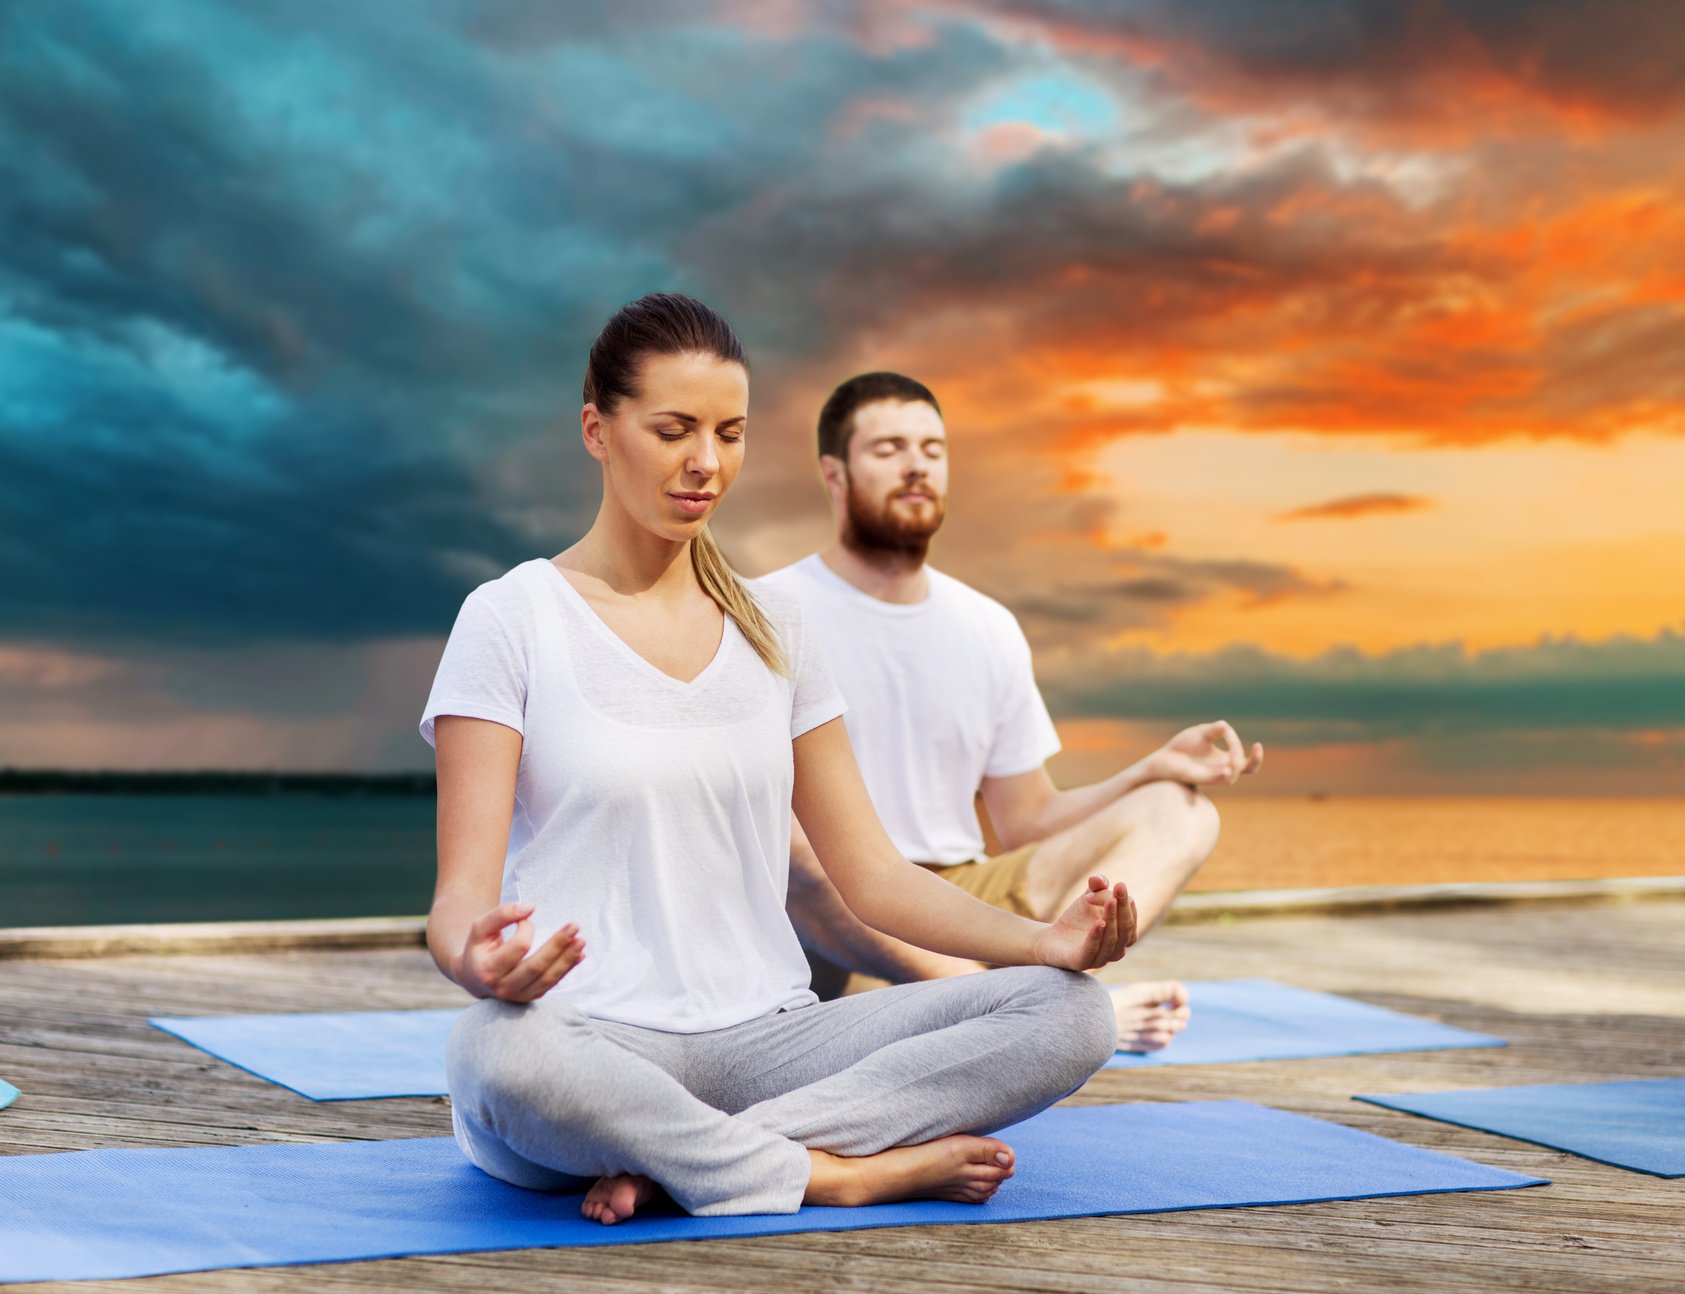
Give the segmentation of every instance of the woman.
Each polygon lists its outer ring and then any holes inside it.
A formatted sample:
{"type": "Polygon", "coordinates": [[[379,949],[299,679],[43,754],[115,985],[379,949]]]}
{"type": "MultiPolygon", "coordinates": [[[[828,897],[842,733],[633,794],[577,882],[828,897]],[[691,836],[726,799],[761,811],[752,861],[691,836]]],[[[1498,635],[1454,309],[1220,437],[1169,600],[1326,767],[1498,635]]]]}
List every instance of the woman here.
{"type": "Polygon", "coordinates": [[[793,603],[757,604],[724,563],[705,526],[742,467],[749,377],[740,344],[720,316],[691,298],[657,293],[621,309],[593,343],[584,385],[583,444],[602,467],[602,503],[590,532],[556,558],[527,561],[467,597],[448,643],[420,726],[437,753],[439,875],[427,940],[441,971],[476,997],[449,1040],[448,1069],[455,1133],[469,1159],[498,1178],[533,1189],[588,1189],[582,1211],[605,1224],[624,1220],[661,1187],[692,1214],[793,1212],[803,1203],[851,1205],[922,1196],[982,1202],[1013,1172],[1010,1147],[980,1133],[1024,1119],[1077,1088],[1114,1050],[1110,999],[1086,970],[1119,958],[1135,937],[1133,903],[1101,878],[1051,926],[994,909],[898,856],[877,822],[839,717],[844,707],[793,603]],[[1006,968],[818,1004],[784,907],[791,801],[816,853],[848,905],[868,924],[917,945],[1006,968]]]}

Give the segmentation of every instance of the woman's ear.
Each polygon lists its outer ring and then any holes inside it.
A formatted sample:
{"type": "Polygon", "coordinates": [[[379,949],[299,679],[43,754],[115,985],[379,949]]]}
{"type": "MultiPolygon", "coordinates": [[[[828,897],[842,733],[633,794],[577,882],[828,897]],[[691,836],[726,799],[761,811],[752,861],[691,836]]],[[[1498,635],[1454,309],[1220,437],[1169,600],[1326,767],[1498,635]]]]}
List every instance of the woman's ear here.
{"type": "Polygon", "coordinates": [[[582,441],[588,453],[598,461],[606,462],[607,454],[607,421],[594,403],[587,403],[582,407],[581,418],[582,441]]]}

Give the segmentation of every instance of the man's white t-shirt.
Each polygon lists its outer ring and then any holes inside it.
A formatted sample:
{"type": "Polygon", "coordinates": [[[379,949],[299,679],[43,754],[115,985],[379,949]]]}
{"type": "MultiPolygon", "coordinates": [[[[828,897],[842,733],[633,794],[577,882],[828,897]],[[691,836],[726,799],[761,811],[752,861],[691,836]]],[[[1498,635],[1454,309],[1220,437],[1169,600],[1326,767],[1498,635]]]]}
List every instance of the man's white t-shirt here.
{"type": "Polygon", "coordinates": [[[431,746],[436,715],[464,715],[505,724],[524,736],[500,900],[532,903],[535,947],[572,920],[587,943],[587,957],[549,993],[593,1017],[675,1032],[702,1032],[814,1003],[809,968],[785,911],[795,737],[841,714],[845,706],[796,602],[766,590],[757,598],[777,629],[791,672],[787,678],[767,669],[729,616],[714,660],[688,684],[664,674],[616,636],[551,561],[537,557],[474,589],[464,601],[448,641],[419,725],[431,746]]]}
{"type": "Polygon", "coordinates": [[[1030,648],[1014,615],[997,601],[928,566],[929,596],[915,604],[888,603],[858,590],[813,555],[750,583],[757,593],[783,592],[800,602],[810,631],[818,637],[848,706],[845,723],[873,803],[896,848],[915,861],[951,864],[981,858],[985,849],[973,799],[984,777],[1011,777],[1037,768],[1060,748],[1059,738],[1034,679],[1030,648]]]}

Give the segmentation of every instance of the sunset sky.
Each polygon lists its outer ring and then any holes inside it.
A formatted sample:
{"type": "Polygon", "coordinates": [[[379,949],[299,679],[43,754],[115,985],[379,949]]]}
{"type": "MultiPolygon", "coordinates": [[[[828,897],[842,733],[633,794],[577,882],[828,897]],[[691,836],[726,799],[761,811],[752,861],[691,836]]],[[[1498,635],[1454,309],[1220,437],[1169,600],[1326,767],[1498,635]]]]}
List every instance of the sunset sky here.
{"type": "Polygon", "coordinates": [[[651,289],[692,291],[733,320],[753,363],[749,464],[716,528],[738,566],[755,574],[812,552],[830,532],[813,458],[813,417],[837,380],[872,367],[911,372],[939,394],[953,441],[954,493],[932,560],[1018,612],[1067,744],[1062,776],[1107,772],[1192,721],[1223,716],[1271,748],[1262,790],[1676,794],[1685,784],[1685,28],[1671,0],[1327,0],[970,4],[567,4],[27,3],[0,9],[0,766],[401,770],[432,766],[415,725],[456,607],[475,584],[576,540],[594,511],[597,469],[578,446],[579,383],[588,340],[616,306],[651,289]]]}

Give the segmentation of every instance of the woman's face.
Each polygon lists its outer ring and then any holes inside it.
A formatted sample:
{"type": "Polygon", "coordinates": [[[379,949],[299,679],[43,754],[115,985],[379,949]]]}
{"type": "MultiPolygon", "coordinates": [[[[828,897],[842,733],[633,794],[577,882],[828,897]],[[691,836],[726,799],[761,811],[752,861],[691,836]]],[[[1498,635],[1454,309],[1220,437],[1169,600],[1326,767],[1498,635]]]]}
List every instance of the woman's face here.
{"type": "Polygon", "coordinates": [[[743,365],[705,354],[647,355],[639,364],[637,397],[622,400],[611,414],[601,414],[593,404],[584,407],[585,444],[605,464],[605,489],[632,519],[654,534],[680,543],[693,537],[708,520],[740,470],[745,448],[748,376],[743,365]]]}

